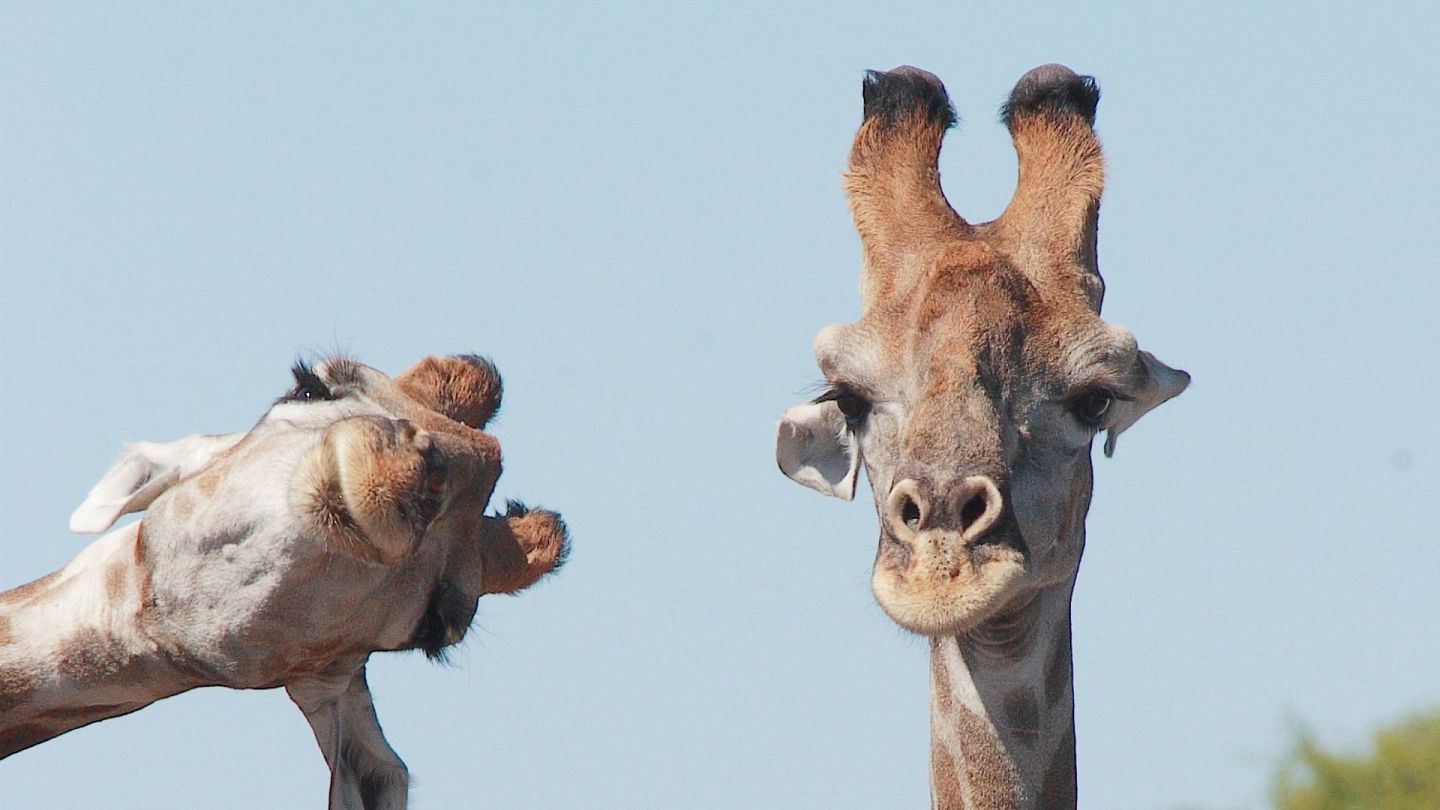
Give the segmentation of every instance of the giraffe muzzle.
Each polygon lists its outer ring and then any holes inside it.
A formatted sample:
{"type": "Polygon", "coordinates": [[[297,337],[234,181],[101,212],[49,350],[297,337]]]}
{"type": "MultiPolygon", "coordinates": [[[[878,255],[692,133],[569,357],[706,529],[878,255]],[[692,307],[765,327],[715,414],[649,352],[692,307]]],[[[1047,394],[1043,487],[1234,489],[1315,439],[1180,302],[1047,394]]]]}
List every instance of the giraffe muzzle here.
{"type": "Polygon", "coordinates": [[[939,532],[954,537],[956,542],[963,547],[979,546],[987,541],[1000,527],[1004,513],[1004,499],[995,481],[987,475],[973,475],[964,478],[936,493],[938,488],[924,479],[905,478],[894,485],[885,505],[883,519],[889,536],[903,545],[912,546],[922,534],[939,532]]]}
{"type": "Polygon", "coordinates": [[[322,470],[319,488],[325,494],[322,503],[341,540],[339,550],[382,564],[396,564],[409,556],[441,509],[448,484],[449,467],[431,435],[407,420],[393,420],[380,417],[357,417],[338,422],[327,431],[320,450],[322,470]]]}

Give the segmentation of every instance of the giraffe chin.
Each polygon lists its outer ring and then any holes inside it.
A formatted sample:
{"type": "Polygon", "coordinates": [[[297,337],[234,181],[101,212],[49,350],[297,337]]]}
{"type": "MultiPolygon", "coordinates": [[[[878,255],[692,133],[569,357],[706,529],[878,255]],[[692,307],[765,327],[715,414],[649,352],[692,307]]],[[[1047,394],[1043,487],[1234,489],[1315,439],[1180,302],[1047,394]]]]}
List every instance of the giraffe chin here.
{"type": "Polygon", "coordinates": [[[988,543],[974,548],[963,548],[957,553],[951,551],[958,543],[943,542],[950,537],[927,538],[921,535],[904,554],[886,553],[892,542],[884,538],[872,574],[872,590],[877,602],[890,618],[907,630],[926,636],[947,636],[965,632],[978,626],[1009,602],[1026,576],[1027,570],[1024,556],[1019,550],[1007,545],[988,543]]]}

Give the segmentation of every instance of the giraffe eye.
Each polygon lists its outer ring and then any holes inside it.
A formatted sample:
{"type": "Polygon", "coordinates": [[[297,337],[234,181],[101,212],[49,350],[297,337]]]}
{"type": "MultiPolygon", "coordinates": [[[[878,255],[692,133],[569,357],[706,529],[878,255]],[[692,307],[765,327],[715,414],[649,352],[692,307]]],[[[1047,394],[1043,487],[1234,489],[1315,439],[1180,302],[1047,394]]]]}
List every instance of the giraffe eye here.
{"type": "Polygon", "coordinates": [[[328,385],[313,370],[307,363],[297,363],[292,370],[296,384],[281,400],[286,401],[324,401],[333,400],[334,396],[328,385]]]}
{"type": "Polygon", "coordinates": [[[868,415],[871,409],[871,403],[864,397],[845,386],[835,385],[820,396],[816,398],[815,402],[834,401],[849,425],[854,427],[860,424],[868,415]]]}
{"type": "Polygon", "coordinates": [[[1073,400],[1070,404],[1070,410],[1077,420],[1088,427],[1097,428],[1102,424],[1116,398],[1111,392],[1103,389],[1092,389],[1073,400]]]}

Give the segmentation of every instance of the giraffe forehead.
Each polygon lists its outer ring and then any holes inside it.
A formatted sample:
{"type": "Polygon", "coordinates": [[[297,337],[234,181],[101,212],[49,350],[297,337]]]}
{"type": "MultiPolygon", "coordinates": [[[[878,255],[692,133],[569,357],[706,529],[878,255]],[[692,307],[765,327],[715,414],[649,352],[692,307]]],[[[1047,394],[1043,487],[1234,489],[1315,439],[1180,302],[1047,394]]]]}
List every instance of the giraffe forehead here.
{"type": "Polygon", "coordinates": [[[1002,270],[985,273],[942,274],[924,292],[924,297],[891,328],[908,329],[911,367],[933,379],[972,378],[992,393],[1024,386],[1042,386],[1083,376],[1085,368],[1135,356],[1135,340],[1128,330],[1105,323],[1074,290],[1053,294],[1030,285],[1020,273],[1002,270]]]}
{"type": "Polygon", "coordinates": [[[1027,339],[1043,307],[1022,278],[987,267],[943,269],[933,274],[905,306],[885,314],[896,352],[903,357],[902,367],[910,368],[918,391],[940,393],[977,384],[994,392],[1023,365],[1027,339]]]}
{"type": "Polygon", "coordinates": [[[905,400],[945,411],[945,402],[925,402],[932,397],[955,402],[954,392],[965,390],[998,403],[1002,397],[1052,391],[1122,367],[1135,356],[1135,340],[1126,329],[1106,324],[1093,309],[1084,287],[1054,280],[1038,283],[1018,268],[1018,259],[985,240],[966,240],[948,246],[913,285],[872,301],[857,323],[828,326],[816,336],[815,356],[828,381],[849,383],[880,398],[905,400]]]}

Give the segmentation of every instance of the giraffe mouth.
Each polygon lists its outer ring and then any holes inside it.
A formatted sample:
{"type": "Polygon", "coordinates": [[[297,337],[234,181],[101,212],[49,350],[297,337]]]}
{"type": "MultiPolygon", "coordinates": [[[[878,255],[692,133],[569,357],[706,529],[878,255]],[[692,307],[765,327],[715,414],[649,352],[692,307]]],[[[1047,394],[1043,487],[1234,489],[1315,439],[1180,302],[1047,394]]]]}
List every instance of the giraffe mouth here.
{"type": "Polygon", "coordinates": [[[977,626],[1007,602],[1027,572],[1027,559],[1022,543],[1009,532],[999,532],[979,541],[964,543],[954,532],[926,531],[905,542],[883,535],[872,573],[872,590],[878,603],[892,619],[905,628],[924,635],[939,636],[963,632],[977,626]]]}

